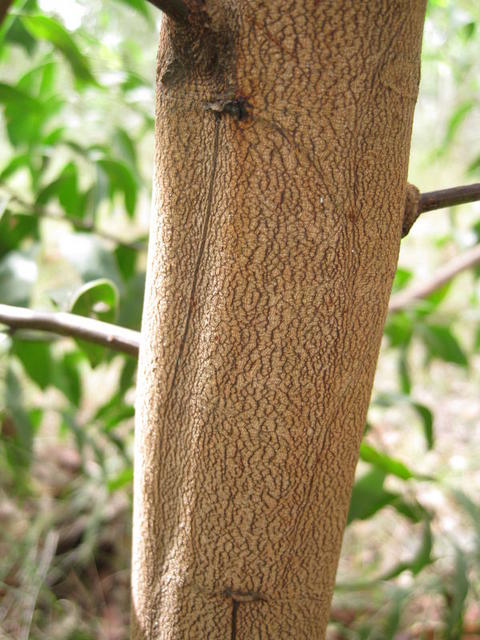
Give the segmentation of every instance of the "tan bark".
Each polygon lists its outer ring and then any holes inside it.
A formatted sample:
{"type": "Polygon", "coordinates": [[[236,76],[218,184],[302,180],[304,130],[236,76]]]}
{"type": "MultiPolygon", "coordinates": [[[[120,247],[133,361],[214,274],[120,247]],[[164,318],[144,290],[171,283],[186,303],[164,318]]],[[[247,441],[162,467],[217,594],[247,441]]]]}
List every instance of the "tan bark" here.
{"type": "Polygon", "coordinates": [[[342,0],[209,0],[194,7],[190,29],[164,21],[159,51],[156,122],[155,199],[138,389],[135,480],[133,572],[133,639],[318,639],[324,636],[357,458],[401,236],[412,120],[418,85],[424,0],[349,2],[342,0]]]}

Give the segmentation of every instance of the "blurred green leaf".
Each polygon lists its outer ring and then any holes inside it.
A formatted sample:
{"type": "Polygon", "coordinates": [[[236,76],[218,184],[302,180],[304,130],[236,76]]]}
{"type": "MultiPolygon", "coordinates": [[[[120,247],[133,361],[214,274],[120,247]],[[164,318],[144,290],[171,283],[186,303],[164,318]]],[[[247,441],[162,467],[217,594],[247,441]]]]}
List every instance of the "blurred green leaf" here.
{"type": "Polygon", "coordinates": [[[9,252],[15,249],[21,249],[23,241],[29,239],[33,240],[38,238],[38,219],[32,216],[20,214],[15,214],[6,210],[0,218],[0,258],[9,252]]]}
{"type": "Polygon", "coordinates": [[[124,281],[128,281],[135,275],[137,262],[138,253],[135,249],[120,245],[115,248],[114,253],[117,265],[124,281]]]}
{"type": "Polygon", "coordinates": [[[396,271],[392,288],[392,294],[404,288],[409,284],[413,277],[413,273],[409,270],[399,267],[398,267],[396,271]]]}
{"type": "Polygon", "coordinates": [[[118,391],[121,397],[135,384],[135,375],[137,368],[137,360],[130,358],[126,358],[122,370],[119,383],[119,387],[118,391]]]}
{"type": "Polygon", "coordinates": [[[360,459],[370,464],[383,472],[396,476],[404,480],[420,477],[409,469],[405,464],[381,452],[364,441],[362,441],[360,449],[360,459]]]}
{"type": "Polygon", "coordinates": [[[456,547],[455,552],[455,564],[453,574],[449,580],[444,583],[444,596],[446,601],[445,614],[445,629],[444,633],[445,640],[461,640],[462,636],[464,613],[465,615],[466,598],[470,587],[468,577],[468,567],[467,560],[464,553],[460,548],[456,547]]]}
{"type": "Polygon", "coordinates": [[[106,279],[98,279],[87,283],[78,290],[72,302],[71,309],[71,313],[94,318],[101,321],[113,323],[115,319],[118,303],[118,291],[114,283],[106,279]]]}
{"type": "Polygon", "coordinates": [[[44,390],[50,385],[52,378],[52,371],[53,363],[49,343],[45,341],[15,339],[12,344],[12,353],[20,360],[25,371],[30,378],[38,385],[40,389],[44,390]]]}
{"type": "Polygon", "coordinates": [[[37,46],[37,40],[31,36],[31,35],[24,26],[21,20],[18,16],[12,16],[12,21],[5,35],[5,42],[8,44],[15,44],[21,46],[30,57],[34,53],[37,46]]]}
{"type": "Polygon", "coordinates": [[[387,319],[387,322],[385,328],[385,334],[388,339],[390,346],[394,348],[401,346],[406,347],[410,342],[413,332],[413,322],[411,317],[403,312],[395,313],[395,314],[387,319]]]}
{"type": "MultiPolygon", "coordinates": [[[[113,143],[112,147],[115,155],[129,166],[138,176],[138,166],[137,149],[135,143],[129,134],[121,127],[116,127],[112,142],[113,143]]],[[[143,4],[146,3],[142,0],[143,4]]]]}
{"type": "MultiPolygon", "coordinates": [[[[114,323],[117,311],[118,301],[118,291],[114,283],[105,279],[100,279],[85,284],[77,292],[71,306],[71,313],[93,318],[108,323],[114,323]]],[[[105,355],[105,348],[101,346],[77,339],[76,342],[88,358],[93,367],[97,366],[103,359],[105,355]]]]}
{"type": "Polygon", "coordinates": [[[65,353],[55,362],[55,366],[52,373],[52,382],[66,397],[71,403],[73,407],[79,407],[82,395],[82,387],[80,367],[84,359],[82,353],[78,350],[65,353]]]}
{"type": "Polygon", "coordinates": [[[414,576],[418,575],[425,567],[430,565],[433,561],[432,555],[433,545],[433,539],[430,522],[430,518],[426,518],[424,524],[421,543],[418,550],[412,559],[408,561],[401,562],[396,565],[389,571],[381,576],[378,580],[387,581],[396,577],[407,570],[411,571],[414,576]]]}
{"type": "Polygon", "coordinates": [[[2,419],[2,442],[6,452],[8,461],[13,475],[23,487],[28,483],[26,473],[31,463],[34,437],[36,426],[25,408],[21,384],[12,367],[8,367],[5,382],[5,412],[2,419]]]}
{"type": "Polygon", "coordinates": [[[52,200],[57,199],[67,216],[71,217],[82,218],[85,212],[82,207],[83,202],[80,196],[78,184],[78,174],[76,166],[72,161],[65,165],[57,178],[41,189],[37,196],[36,204],[42,206],[52,200]]]}
{"type": "Polygon", "coordinates": [[[42,110],[42,103],[29,93],[6,83],[0,82],[0,103],[7,105],[12,105],[16,109],[38,110],[42,110]]]}
{"type": "Polygon", "coordinates": [[[120,325],[140,331],[142,315],[144,295],[145,291],[145,273],[137,273],[127,283],[120,301],[118,321],[120,325]]]}
{"type": "Polygon", "coordinates": [[[422,404],[414,401],[412,401],[411,404],[412,408],[416,411],[421,420],[425,439],[427,446],[427,450],[433,449],[434,445],[433,417],[433,415],[429,408],[422,404]]]}
{"type": "Polygon", "coordinates": [[[133,478],[133,468],[129,467],[129,468],[124,469],[116,476],[107,481],[107,488],[110,494],[125,487],[132,484],[133,478]]]}
{"type": "Polygon", "coordinates": [[[457,132],[467,117],[471,112],[475,106],[475,101],[470,99],[457,106],[452,115],[451,115],[447,124],[447,128],[445,136],[439,152],[442,153],[446,152],[454,139],[457,132]]]}
{"type": "Polygon", "coordinates": [[[135,177],[128,165],[123,162],[109,158],[105,158],[97,161],[99,167],[108,179],[110,199],[118,192],[123,194],[126,210],[130,218],[134,216],[137,198],[138,185],[135,177]]]}
{"type": "Polygon", "coordinates": [[[480,155],[479,155],[471,162],[467,169],[467,173],[470,174],[476,174],[480,168],[480,155]]]}
{"type": "Polygon", "coordinates": [[[400,386],[402,394],[409,396],[411,391],[411,381],[409,368],[408,361],[408,353],[406,348],[399,349],[398,362],[398,374],[400,382],[400,386]]]}
{"type": "Polygon", "coordinates": [[[21,18],[23,24],[33,37],[42,40],[48,41],[65,56],[69,63],[76,79],[84,83],[96,84],[96,81],[91,71],[87,58],[82,54],[70,33],[59,23],[55,20],[46,16],[36,16],[28,15],[21,18]]]}
{"type": "Polygon", "coordinates": [[[73,233],[64,237],[60,249],[64,258],[74,267],[84,282],[90,282],[99,279],[105,278],[112,281],[121,292],[122,283],[121,279],[114,256],[111,251],[108,251],[100,239],[93,235],[88,233],[73,233]]]}
{"type": "Polygon", "coordinates": [[[0,261],[0,303],[21,306],[28,306],[34,285],[37,279],[37,275],[38,271],[36,262],[28,254],[18,251],[11,251],[4,256],[0,261]]]}
{"type": "Polygon", "coordinates": [[[149,24],[153,24],[153,19],[150,12],[149,12],[147,3],[143,0],[118,0],[116,1],[128,6],[136,11],[142,15],[146,19],[149,24]]]}
{"type": "Polygon", "coordinates": [[[392,504],[398,496],[391,492],[385,490],[383,486],[387,474],[378,468],[374,468],[365,474],[356,481],[353,489],[347,523],[348,524],[357,519],[364,520],[370,518],[378,511],[387,505],[392,504]]]}
{"type": "Polygon", "coordinates": [[[425,439],[429,450],[434,447],[433,415],[428,407],[416,401],[408,395],[404,394],[387,393],[377,394],[371,403],[381,407],[390,407],[403,404],[412,408],[421,420],[425,439]]]}
{"type": "Polygon", "coordinates": [[[458,341],[448,327],[442,325],[426,324],[421,323],[416,326],[416,332],[422,338],[425,345],[430,356],[465,367],[468,367],[468,360],[458,341]]]}
{"type": "Polygon", "coordinates": [[[0,181],[4,182],[5,181],[17,172],[25,168],[31,168],[31,155],[26,153],[22,153],[14,156],[9,160],[0,173],[0,181]]]}

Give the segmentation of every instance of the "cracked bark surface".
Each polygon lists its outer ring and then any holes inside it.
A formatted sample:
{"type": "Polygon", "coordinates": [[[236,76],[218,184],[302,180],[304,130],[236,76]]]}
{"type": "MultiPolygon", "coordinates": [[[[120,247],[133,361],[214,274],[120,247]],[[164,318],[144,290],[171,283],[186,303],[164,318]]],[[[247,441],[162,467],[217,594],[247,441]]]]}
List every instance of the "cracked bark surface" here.
{"type": "Polygon", "coordinates": [[[193,0],[188,27],[164,20],[160,38],[157,77],[155,191],[137,398],[132,605],[132,639],[320,639],[324,637],[358,453],[401,238],[412,120],[418,85],[424,0],[349,2],[345,0],[268,0],[193,0]]]}

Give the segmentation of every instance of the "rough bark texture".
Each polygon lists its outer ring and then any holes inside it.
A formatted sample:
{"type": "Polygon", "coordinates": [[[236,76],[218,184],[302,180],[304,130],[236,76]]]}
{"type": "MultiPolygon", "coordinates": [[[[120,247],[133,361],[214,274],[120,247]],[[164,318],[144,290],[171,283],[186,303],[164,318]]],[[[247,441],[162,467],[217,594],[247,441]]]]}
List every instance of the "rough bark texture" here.
{"type": "Polygon", "coordinates": [[[133,639],[169,639],[319,639],[324,637],[356,463],[402,230],[412,118],[418,87],[424,0],[353,2],[342,0],[207,0],[205,4],[193,2],[190,28],[163,21],[158,62],[156,180],[137,405],[133,571],[133,639]]]}

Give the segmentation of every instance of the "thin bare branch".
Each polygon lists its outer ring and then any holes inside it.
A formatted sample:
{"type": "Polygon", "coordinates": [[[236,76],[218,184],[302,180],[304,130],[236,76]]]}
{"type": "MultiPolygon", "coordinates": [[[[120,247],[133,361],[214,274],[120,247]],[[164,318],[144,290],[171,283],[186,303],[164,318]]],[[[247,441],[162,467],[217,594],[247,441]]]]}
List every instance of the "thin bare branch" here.
{"type": "Polygon", "coordinates": [[[423,193],[420,195],[419,208],[419,213],[430,211],[452,206],[478,201],[480,201],[480,183],[476,183],[469,185],[465,185],[446,189],[423,193]]]}
{"type": "Polygon", "coordinates": [[[138,357],[140,338],[139,332],[89,318],[62,312],[41,312],[19,307],[0,304],[0,324],[6,325],[13,331],[22,329],[46,331],[51,333],[78,338],[133,356],[138,357]]]}
{"type": "Polygon", "coordinates": [[[186,4],[181,0],[148,0],[148,2],[162,11],[168,16],[177,22],[185,24],[188,23],[189,14],[189,10],[186,4]]]}
{"type": "Polygon", "coordinates": [[[438,271],[432,279],[427,282],[418,284],[396,294],[391,297],[389,307],[389,313],[392,314],[406,309],[412,306],[420,300],[424,299],[447,283],[462,272],[480,264],[480,245],[476,245],[464,253],[454,258],[438,271]]]}

